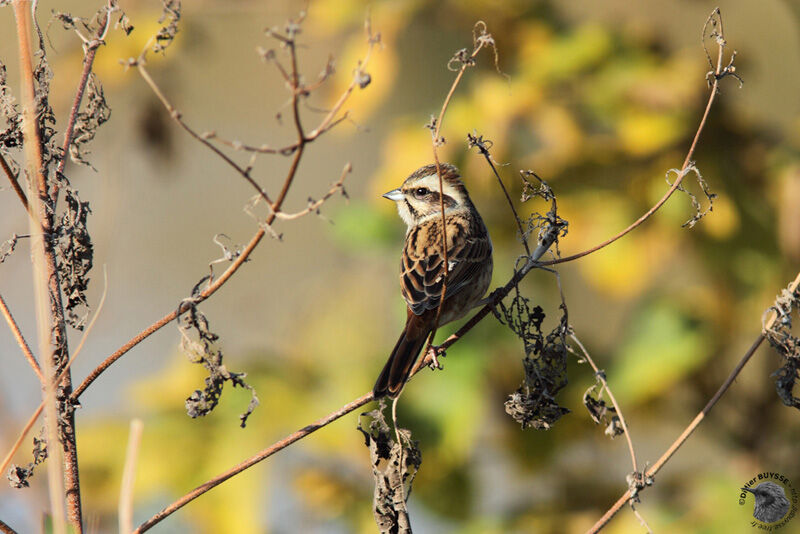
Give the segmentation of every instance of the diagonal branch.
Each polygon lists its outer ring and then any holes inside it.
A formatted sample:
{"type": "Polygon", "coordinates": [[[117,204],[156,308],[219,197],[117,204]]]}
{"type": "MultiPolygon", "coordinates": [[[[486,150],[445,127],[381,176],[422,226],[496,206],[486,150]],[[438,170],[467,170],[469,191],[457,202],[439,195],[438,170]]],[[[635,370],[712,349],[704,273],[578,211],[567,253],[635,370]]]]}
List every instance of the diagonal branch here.
{"type": "MultiPolygon", "coordinates": [[[[644,473],[645,478],[651,478],[655,476],[692,434],[730,387],[766,337],[764,333],[770,329],[777,319],[778,315],[774,313],[763,328],[762,332],[754,341],[733,370],[714,395],[674,442],[669,447],[656,462],[653,466],[644,473]]],[[[631,491],[627,490],[586,534],[595,534],[601,530],[631,498],[631,491]]],[[[796,292],[800,283],[800,271],[789,287],[789,292],[796,292]]]]}
{"type": "Polygon", "coordinates": [[[262,461],[308,435],[366,404],[374,399],[372,391],[347,404],[341,408],[285,437],[281,440],[269,446],[250,458],[204,483],[171,504],[140,525],[132,534],[139,534],[145,532],[167,517],[193,500],[234,476],[262,461]]]}
{"type": "Polygon", "coordinates": [[[15,192],[23,205],[27,212],[29,209],[28,200],[18,181],[17,177],[8,164],[2,153],[0,153],[0,165],[10,181],[12,188],[15,192]]]}
{"type": "Polygon", "coordinates": [[[5,318],[16,340],[29,363],[39,379],[40,383],[44,383],[44,378],[38,362],[30,349],[10,311],[1,295],[0,296],[0,310],[5,318]]]}
{"type": "MultiPolygon", "coordinates": [[[[70,146],[73,140],[75,126],[82,101],[93,66],[94,61],[98,48],[104,44],[103,40],[109,28],[112,12],[117,9],[110,0],[104,14],[104,19],[99,20],[99,26],[93,39],[85,43],[83,66],[81,75],[76,93],[67,123],[62,151],[62,156],[57,168],[57,175],[63,174],[67,162],[70,146]]],[[[60,184],[60,180],[55,180],[50,195],[51,201],[54,207],[57,201],[60,184]]]]}
{"type": "MultiPolygon", "coordinates": [[[[721,29],[717,41],[718,48],[717,63],[715,70],[711,73],[713,80],[708,100],[700,122],[676,180],[662,198],[644,214],[632,224],[614,236],[603,242],[582,252],[565,257],[542,262],[542,265],[551,265],[573,261],[604,248],[627,234],[639,226],[659,209],[672,195],[675,191],[679,189],[684,178],[692,165],[692,160],[702,132],[705,126],[711,109],[719,90],[719,82],[726,76],[736,76],[732,64],[737,52],[734,51],[729,64],[723,67],[723,54],[726,43],[721,29]]],[[[719,8],[715,8],[707,20],[703,30],[703,38],[705,38],[705,29],[716,14],[719,18],[721,26],[721,16],[719,8]]]]}
{"type": "MultiPolygon", "coordinates": [[[[141,342],[177,318],[193,305],[197,305],[210,297],[244,264],[263,238],[281,212],[281,208],[288,194],[307,144],[311,142],[331,127],[332,122],[359,83],[359,75],[367,64],[373,47],[379,43],[378,37],[372,37],[370,23],[367,21],[368,48],[364,58],[358,64],[356,75],[329,113],[314,131],[306,135],[300,122],[299,105],[300,97],[305,94],[298,69],[295,46],[287,43],[292,59],[292,98],[292,105],[298,146],[294,154],[291,165],[277,198],[272,202],[266,194],[255,181],[250,181],[270,206],[270,212],[241,253],[220,276],[211,283],[198,295],[192,299],[193,304],[183,303],[175,310],[165,315],[137,334],[97,366],[83,381],[71,396],[71,402],[77,402],[80,396],[107,368],[141,342]]],[[[220,156],[241,174],[246,171],[187,125],[180,118],[180,113],[174,109],[154,82],[151,87],[170,113],[187,132],[220,156]]],[[[145,80],[151,79],[142,65],[137,65],[145,80]]]]}

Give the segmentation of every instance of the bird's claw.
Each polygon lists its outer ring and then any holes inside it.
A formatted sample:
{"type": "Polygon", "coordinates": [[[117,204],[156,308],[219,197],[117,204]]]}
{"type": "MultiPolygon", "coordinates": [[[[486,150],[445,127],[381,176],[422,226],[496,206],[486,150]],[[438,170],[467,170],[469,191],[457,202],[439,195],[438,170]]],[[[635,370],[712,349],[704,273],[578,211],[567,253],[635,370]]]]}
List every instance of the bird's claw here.
{"type": "MultiPolygon", "coordinates": [[[[440,370],[444,368],[439,361],[438,358],[440,354],[440,347],[438,346],[430,345],[427,350],[426,359],[430,360],[429,361],[429,367],[434,370],[440,370]]],[[[445,356],[445,352],[441,351],[441,356],[445,356]]]]}

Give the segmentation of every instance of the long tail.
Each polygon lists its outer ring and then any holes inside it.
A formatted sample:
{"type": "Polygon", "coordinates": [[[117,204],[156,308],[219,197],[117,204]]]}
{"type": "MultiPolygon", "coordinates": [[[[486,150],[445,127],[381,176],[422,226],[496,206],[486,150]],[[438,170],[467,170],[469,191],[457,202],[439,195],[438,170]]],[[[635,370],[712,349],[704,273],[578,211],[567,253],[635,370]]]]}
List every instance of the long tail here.
{"type": "Polygon", "coordinates": [[[375,399],[385,396],[392,398],[397,397],[408,379],[412,369],[427,338],[431,331],[429,324],[422,316],[417,316],[409,311],[407,322],[404,330],[401,334],[373,389],[375,399]]]}

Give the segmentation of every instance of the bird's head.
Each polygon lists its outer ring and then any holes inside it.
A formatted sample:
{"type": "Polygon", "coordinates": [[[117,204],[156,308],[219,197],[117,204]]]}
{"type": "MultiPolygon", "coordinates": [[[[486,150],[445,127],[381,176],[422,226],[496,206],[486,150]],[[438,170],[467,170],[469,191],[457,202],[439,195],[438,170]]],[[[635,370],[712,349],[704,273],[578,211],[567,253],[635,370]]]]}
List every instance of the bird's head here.
{"type": "Polygon", "coordinates": [[[435,216],[441,216],[441,205],[443,201],[446,215],[471,208],[472,204],[466,189],[460,178],[458,169],[452,165],[445,163],[441,163],[440,168],[442,175],[442,188],[444,195],[440,195],[439,177],[437,173],[436,165],[432,164],[422,167],[410,175],[399,188],[390,191],[382,196],[396,202],[400,216],[409,227],[415,226],[435,216]]]}

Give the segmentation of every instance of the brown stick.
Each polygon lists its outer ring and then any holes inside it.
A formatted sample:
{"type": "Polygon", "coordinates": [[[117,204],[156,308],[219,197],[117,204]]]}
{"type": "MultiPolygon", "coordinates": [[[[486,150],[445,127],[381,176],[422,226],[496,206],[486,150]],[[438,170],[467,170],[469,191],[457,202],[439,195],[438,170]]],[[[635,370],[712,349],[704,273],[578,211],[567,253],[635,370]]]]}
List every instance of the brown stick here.
{"type": "Polygon", "coordinates": [[[27,212],[29,210],[27,198],[19,183],[17,178],[1,153],[0,154],[0,165],[10,181],[11,185],[27,212]]]}
{"type": "Polygon", "coordinates": [[[616,400],[608,384],[604,374],[595,363],[582,343],[573,332],[570,336],[582,352],[583,356],[593,369],[597,378],[601,383],[604,389],[612,403],[616,413],[619,417],[620,423],[627,442],[634,472],[638,472],[638,466],[635,451],[630,433],[621,409],[616,400]]]}
{"type": "MultiPolygon", "coordinates": [[[[53,231],[53,216],[47,210],[48,188],[42,164],[41,141],[36,120],[35,96],[32,53],[30,38],[32,22],[31,4],[29,0],[15,0],[13,4],[17,27],[22,94],[24,148],[26,152],[26,163],[31,180],[30,213],[31,240],[39,347],[46,379],[43,389],[49,451],[52,458],[59,460],[59,431],[63,438],[63,490],[61,476],[56,470],[56,461],[48,462],[48,476],[55,532],[64,532],[64,495],[66,499],[67,518],[75,532],[82,533],[82,524],[76,443],[74,429],[74,412],[68,409],[58,414],[66,405],[57,401],[55,394],[56,383],[52,381],[60,367],[64,366],[69,358],[59,280],[52,240],[44,238],[53,231]],[[60,428],[56,430],[57,421],[63,421],[60,428]],[[51,335],[55,340],[55,347],[51,343],[51,335]]],[[[60,385],[68,395],[71,391],[71,379],[68,371],[60,385]]]]}
{"type": "MultiPolygon", "coordinates": [[[[730,387],[750,359],[765,339],[765,332],[771,328],[777,319],[777,314],[773,314],[766,324],[762,333],[758,336],[733,370],[714,395],[681,434],[670,446],[652,467],[646,471],[645,476],[652,477],[656,474],[685,442],[730,387]]],[[[593,534],[599,532],[614,516],[630,498],[630,491],[626,491],[595,524],[587,533],[593,534]]],[[[800,284],[800,271],[789,287],[789,292],[795,292],[800,284]]]]}
{"type": "MultiPolygon", "coordinates": [[[[87,338],[102,310],[107,292],[107,276],[105,276],[105,282],[104,291],[93,318],[86,329],[78,346],[65,367],[61,371],[52,383],[60,383],[81,351],[87,338]]],[[[22,430],[17,440],[5,458],[0,466],[0,473],[4,473],[12,458],[29,432],[42,411],[45,403],[41,402],[22,430]]],[[[104,275],[106,274],[104,268],[104,275]]]]}
{"type": "MultiPolygon", "coordinates": [[[[63,174],[65,169],[69,155],[69,149],[73,139],[74,129],[77,118],[88,81],[90,75],[93,67],[93,63],[98,49],[101,45],[105,44],[103,40],[108,30],[110,21],[110,5],[104,15],[103,19],[97,21],[99,26],[96,34],[93,40],[87,43],[83,63],[82,72],[76,93],[67,122],[65,133],[64,142],[62,148],[63,156],[57,167],[57,174],[63,174]]],[[[50,193],[51,201],[54,207],[57,202],[60,182],[56,180],[50,193]]]]}
{"type": "Polygon", "coordinates": [[[17,534],[15,530],[11,527],[1,520],[0,521],[0,531],[4,534],[17,534]]]}
{"type": "MultiPolygon", "coordinates": [[[[240,256],[216,279],[194,299],[195,303],[204,301],[216,292],[244,263],[263,238],[268,227],[279,217],[281,208],[294,178],[306,145],[330,129],[335,122],[334,117],[342,108],[357,85],[355,78],[341,95],[329,113],[313,131],[306,135],[299,120],[299,97],[303,91],[302,85],[292,86],[292,105],[298,139],[293,161],[275,203],[269,203],[270,213],[243,250],[240,256]]],[[[112,364],[145,339],[171,322],[188,309],[187,304],[174,311],[167,314],[137,334],[95,368],[83,381],[71,396],[71,402],[76,402],[82,393],[112,364]]],[[[137,64],[140,72],[161,101],[186,131],[207,146],[241,174],[247,172],[225,155],[220,153],[217,147],[211,146],[191,128],[180,120],[180,114],[174,109],[144,68],[137,64]]],[[[377,41],[373,41],[368,24],[367,29],[370,38],[369,46],[364,58],[360,63],[359,68],[363,69],[368,62],[373,47],[377,41]]],[[[251,182],[264,199],[270,202],[265,192],[256,183],[251,182]]],[[[296,52],[293,46],[290,51],[294,58],[293,64],[296,68],[296,52]]],[[[292,79],[299,84],[299,71],[292,79]]]]}
{"type": "Polygon", "coordinates": [[[370,392],[309,425],[304,427],[264,449],[255,455],[197,487],[193,490],[171,504],[140,525],[133,533],[138,534],[145,532],[170,515],[190,502],[228,479],[262,461],[308,435],[364,405],[373,400],[373,394],[370,392]]]}
{"type": "Polygon", "coordinates": [[[44,404],[40,403],[38,407],[29,419],[25,426],[0,465],[0,473],[5,473],[14,456],[22,444],[25,438],[42,412],[44,404]]]}
{"type": "MultiPolygon", "coordinates": [[[[714,79],[705,110],[677,178],[665,195],[647,212],[628,227],[611,238],[587,250],[567,257],[541,262],[542,265],[552,265],[572,261],[598,251],[619,239],[640,225],[661,207],[679,187],[688,170],[701,135],[718,91],[720,80],[729,73],[728,68],[723,66],[723,52],[726,45],[723,34],[717,42],[718,46],[717,63],[714,72],[714,79]]],[[[715,8],[705,24],[707,25],[714,15],[719,15],[719,8],[715,8]]],[[[705,25],[703,37],[705,39],[705,25]]]]}
{"type": "MultiPolygon", "coordinates": [[[[0,310],[5,318],[16,340],[29,363],[39,379],[40,383],[44,384],[44,377],[38,362],[30,349],[10,311],[1,295],[0,296],[0,310]]],[[[0,473],[3,471],[1,468],[0,473]]]]}
{"type": "Polygon", "coordinates": [[[433,329],[428,338],[428,348],[430,348],[437,331],[442,310],[445,300],[449,272],[448,249],[446,235],[447,231],[444,201],[443,181],[438,151],[441,125],[450,102],[467,68],[472,65],[472,61],[484,46],[485,40],[478,40],[468,60],[463,61],[443,103],[433,130],[432,151],[440,189],[440,208],[442,227],[441,234],[443,258],[443,280],[440,296],[440,301],[437,311],[433,329]]]}

